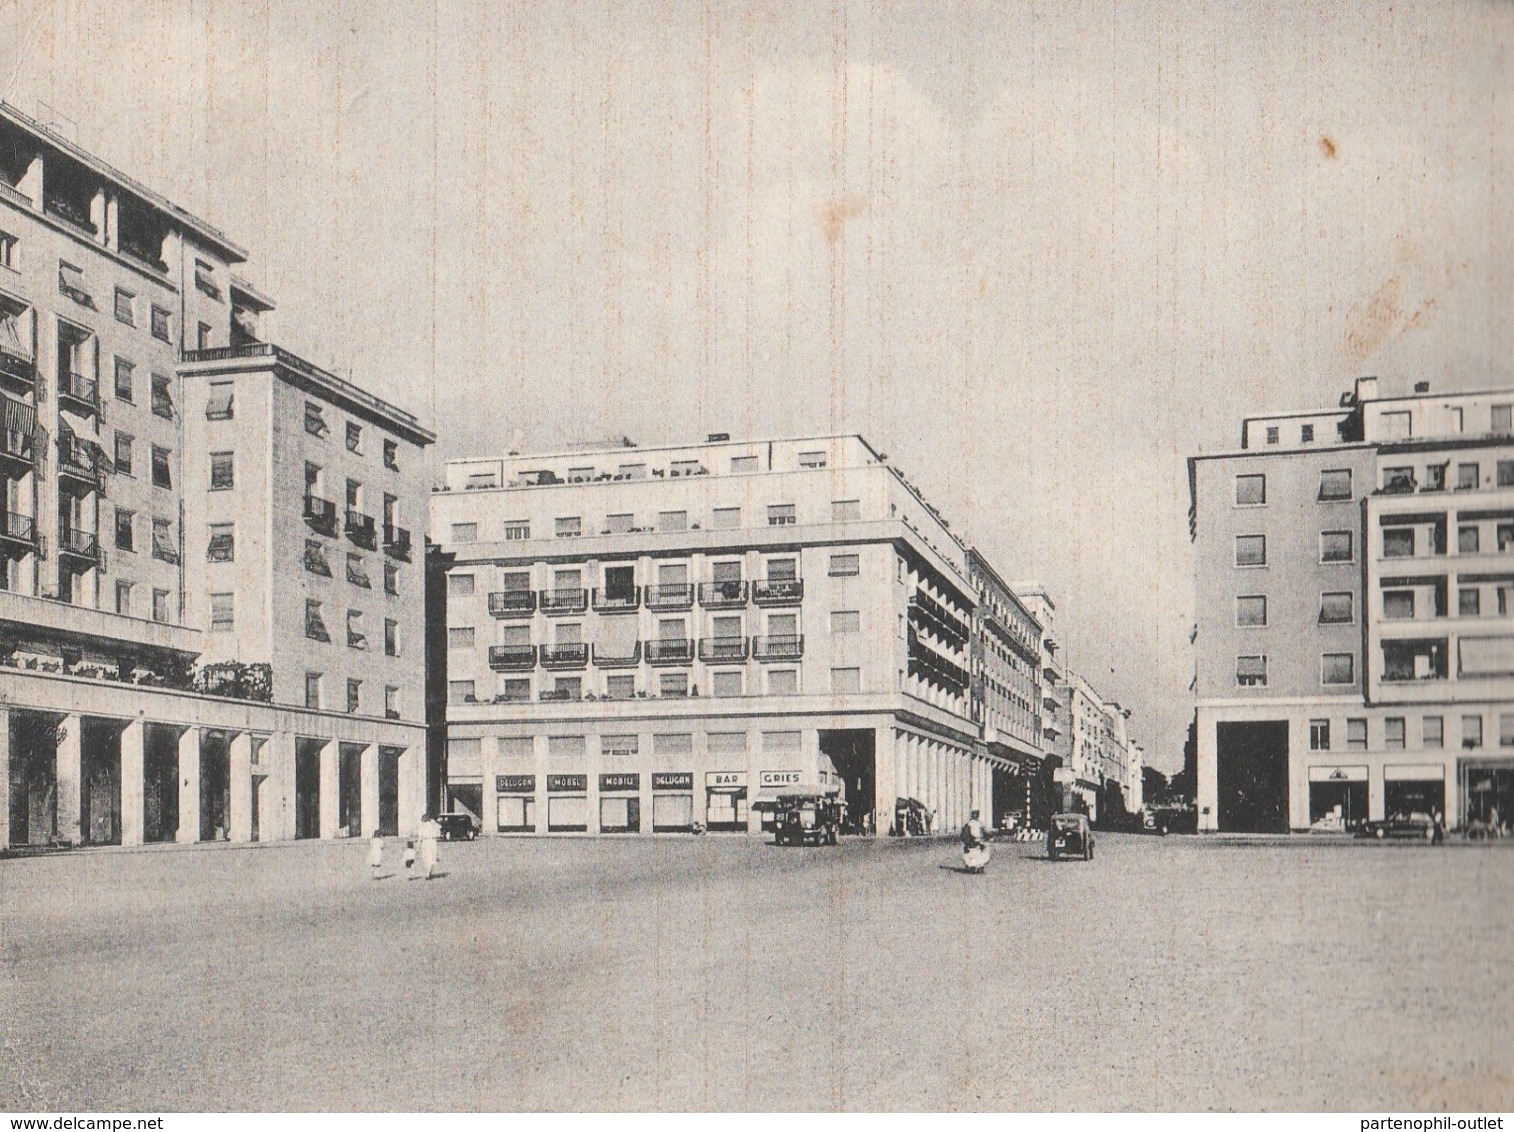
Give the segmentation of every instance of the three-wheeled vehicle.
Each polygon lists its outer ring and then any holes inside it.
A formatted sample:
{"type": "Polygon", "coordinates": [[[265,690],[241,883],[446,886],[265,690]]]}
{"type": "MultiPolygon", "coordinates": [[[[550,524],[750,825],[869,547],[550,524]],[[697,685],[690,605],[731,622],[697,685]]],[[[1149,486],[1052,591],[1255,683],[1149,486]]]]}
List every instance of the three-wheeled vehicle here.
{"type": "Polygon", "coordinates": [[[779,845],[837,844],[840,829],[845,816],[846,804],[832,790],[779,795],[774,806],[775,826],[775,843],[779,845]]]}
{"type": "Polygon", "coordinates": [[[1047,835],[1047,857],[1054,861],[1064,857],[1080,857],[1086,861],[1093,859],[1094,841],[1087,815],[1078,813],[1063,813],[1052,816],[1047,835]]]}

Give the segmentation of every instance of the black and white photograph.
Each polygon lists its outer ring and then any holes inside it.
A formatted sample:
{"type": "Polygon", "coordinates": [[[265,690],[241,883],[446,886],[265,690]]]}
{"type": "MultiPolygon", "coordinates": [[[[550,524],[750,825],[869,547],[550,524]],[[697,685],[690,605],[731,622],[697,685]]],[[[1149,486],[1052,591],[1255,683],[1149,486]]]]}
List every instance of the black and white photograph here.
{"type": "Polygon", "coordinates": [[[0,37],[0,1114],[132,1114],[118,1129],[216,1128],[236,1114],[525,1114],[1041,1114],[1098,1114],[1336,1114],[1330,1128],[1496,1129],[1514,1099],[1514,3],[1205,0],[3,0],[0,37]]]}

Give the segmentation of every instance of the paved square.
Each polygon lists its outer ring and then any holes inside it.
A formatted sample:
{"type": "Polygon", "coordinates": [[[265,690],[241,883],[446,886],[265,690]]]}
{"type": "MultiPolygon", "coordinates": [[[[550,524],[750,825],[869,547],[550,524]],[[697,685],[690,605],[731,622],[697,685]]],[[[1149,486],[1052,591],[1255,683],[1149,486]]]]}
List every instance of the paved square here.
{"type": "Polygon", "coordinates": [[[835,849],[780,849],[744,838],[490,841],[442,847],[442,877],[429,883],[368,879],[365,842],[93,853],[0,862],[0,996],[5,1015],[0,1107],[28,1110],[421,1109],[1514,1108],[1514,852],[1503,846],[1286,842],[1267,844],[1103,836],[1094,862],[1046,863],[1040,845],[1001,845],[986,876],[964,876],[948,842],[848,842],[835,849]]]}

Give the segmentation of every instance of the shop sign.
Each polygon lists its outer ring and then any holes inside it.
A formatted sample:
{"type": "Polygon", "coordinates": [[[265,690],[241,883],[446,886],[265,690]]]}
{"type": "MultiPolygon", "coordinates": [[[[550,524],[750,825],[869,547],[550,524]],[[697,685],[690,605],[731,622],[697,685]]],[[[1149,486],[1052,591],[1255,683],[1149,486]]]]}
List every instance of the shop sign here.
{"type": "Polygon", "coordinates": [[[744,789],[747,785],[747,772],[706,772],[706,787],[712,789],[719,789],[723,788],[732,789],[737,788],[744,789]]]}
{"type": "Polygon", "coordinates": [[[535,775],[496,775],[496,792],[502,794],[535,794],[535,775]]]}
{"type": "Polygon", "coordinates": [[[640,773],[611,773],[599,775],[599,791],[604,792],[627,791],[638,791],[640,787],[640,773]]]}
{"type": "Polygon", "coordinates": [[[1053,768],[1052,776],[1054,782],[1062,784],[1071,784],[1076,781],[1076,777],[1075,773],[1071,768],[1061,767],[1053,768]]]}
{"type": "Polygon", "coordinates": [[[1308,771],[1309,782],[1366,782],[1368,778],[1368,768],[1364,766],[1309,766],[1308,771]]]}
{"type": "Polygon", "coordinates": [[[652,776],[652,785],[654,790],[693,790],[693,772],[654,772],[652,776]]]}
{"type": "Polygon", "coordinates": [[[547,792],[583,792],[587,790],[587,776],[582,774],[559,774],[547,776],[547,792]]]}
{"type": "Polygon", "coordinates": [[[803,771],[760,771],[759,776],[759,784],[761,789],[774,789],[801,784],[803,771]]]}

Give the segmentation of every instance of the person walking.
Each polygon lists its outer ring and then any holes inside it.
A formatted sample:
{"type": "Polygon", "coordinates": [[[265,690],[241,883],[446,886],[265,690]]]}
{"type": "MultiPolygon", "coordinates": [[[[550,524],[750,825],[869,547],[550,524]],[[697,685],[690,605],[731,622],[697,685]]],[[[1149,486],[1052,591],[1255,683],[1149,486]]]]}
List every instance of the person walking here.
{"type": "Polygon", "coordinates": [[[437,845],[440,835],[440,827],[432,814],[428,813],[423,816],[418,833],[420,841],[418,863],[418,872],[422,879],[429,881],[433,877],[437,862],[437,845]]]}
{"type": "Polygon", "coordinates": [[[963,863],[968,872],[983,874],[991,854],[986,832],[980,820],[980,811],[973,810],[968,821],[963,826],[960,834],[963,847],[963,863]]]}
{"type": "Polygon", "coordinates": [[[373,880],[380,880],[384,851],[384,840],[380,832],[375,828],[371,839],[368,857],[368,863],[370,867],[370,874],[373,880]]]}

